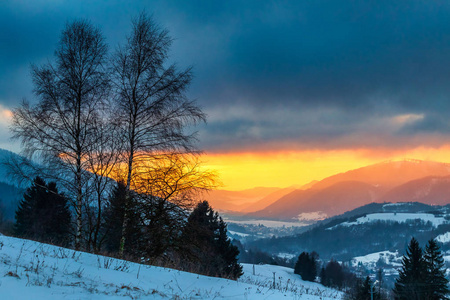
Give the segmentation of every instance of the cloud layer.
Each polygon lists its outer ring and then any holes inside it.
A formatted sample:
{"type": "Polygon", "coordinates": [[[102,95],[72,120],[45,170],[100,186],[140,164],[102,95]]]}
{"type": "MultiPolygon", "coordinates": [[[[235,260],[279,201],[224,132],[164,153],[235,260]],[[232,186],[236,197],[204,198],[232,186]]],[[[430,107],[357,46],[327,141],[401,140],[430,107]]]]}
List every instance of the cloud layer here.
{"type": "Polygon", "coordinates": [[[158,1],[146,2],[98,1],[88,6],[76,1],[36,1],[31,4],[18,1],[7,1],[0,4],[1,41],[0,62],[0,98],[4,106],[13,107],[23,97],[32,97],[32,87],[28,74],[28,63],[40,63],[51,57],[61,29],[66,21],[78,17],[88,18],[101,27],[113,49],[129,29],[129,19],[144,9],[153,15],[157,22],[168,28],[175,39],[171,57],[181,66],[193,65],[195,76],[190,92],[209,115],[208,125],[200,128],[201,147],[209,151],[249,151],[287,149],[336,149],[353,148],[439,146],[445,144],[450,136],[450,123],[447,115],[450,110],[450,21],[450,3],[443,1],[410,1],[406,2],[384,1],[264,1],[158,1]]]}

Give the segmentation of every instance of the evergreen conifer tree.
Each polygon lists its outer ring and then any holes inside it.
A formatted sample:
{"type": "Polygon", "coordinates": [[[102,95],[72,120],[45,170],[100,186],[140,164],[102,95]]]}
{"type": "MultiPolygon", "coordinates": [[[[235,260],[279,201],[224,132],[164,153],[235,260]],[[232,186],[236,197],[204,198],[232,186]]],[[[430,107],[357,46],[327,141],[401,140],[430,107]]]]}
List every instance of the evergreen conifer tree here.
{"type": "MultiPolygon", "coordinates": [[[[111,194],[104,212],[105,226],[105,242],[104,244],[107,251],[114,253],[118,252],[121,238],[122,236],[122,226],[125,213],[125,198],[127,195],[126,185],[122,182],[118,182],[111,194]]],[[[130,193],[131,197],[128,206],[129,213],[128,216],[130,218],[126,233],[127,237],[125,248],[126,254],[131,254],[135,252],[134,250],[137,244],[139,236],[138,224],[138,219],[136,215],[136,206],[135,197],[130,193]]]]}
{"type": "Polygon", "coordinates": [[[222,218],[210,207],[208,201],[204,201],[199,203],[188,218],[183,235],[183,240],[188,241],[189,247],[187,257],[196,267],[195,271],[208,275],[217,276],[235,279],[242,275],[242,267],[237,261],[239,251],[237,247],[233,245],[227,235],[226,225],[222,218]]]}
{"type": "Polygon", "coordinates": [[[320,273],[320,282],[322,285],[327,286],[328,282],[327,273],[326,275],[325,269],[326,268],[322,267],[320,273]]]}
{"type": "Polygon", "coordinates": [[[16,214],[15,233],[17,236],[34,239],[39,241],[53,243],[59,245],[67,245],[70,232],[71,214],[68,208],[68,202],[64,195],[59,193],[55,182],[46,183],[41,177],[36,177],[31,186],[25,192],[23,198],[20,202],[16,214]]]}
{"type": "Polygon", "coordinates": [[[303,280],[310,281],[314,281],[317,275],[317,264],[315,254],[313,253],[302,252],[299,256],[294,268],[294,272],[295,274],[299,274],[301,276],[303,280]]]}
{"type": "MultiPolygon", "coordinates": [[[[182,229],[186,218],[187,212],[173,203],[161,198],[149,195],[137,195],[139,212],[141,220],[139,224],[141,237],[138,250],[141,257],[145,257],[151,264],[157,261],[164,263],[171,260],[173,254],[181,248],[180,242],[182,229]]],[[[130,211],[129,214],[134,213],[130,211]]]]}
{"type": "Polygon", "coordinates": [[[371,294],[370,296],[372,282],[369,276],[367,276],[365,280],[362,282],[358,289],[358,291],[356,299],[361,300],[368,300],[371,298],[371,294]]]}
{"type": "Polygon", "coordinates": [[[430,239],[425,248],[424,257],[427,273],[427,279],[425,287],[427,291],[427,299],[437,300],[440,299],[448,299],[447,294],[448,296],[449,291],[448,284],[449,282],[445,276],[445,270],[446,272],[443,256],[437,243],[434,239],[430,239]]]}
{"type": "Polygon", "coordinates": [[[426,284],[427,278],[427,269],[425,261],[423,257],[422,249],[421,249],[417,240],[413,237],[410,242],[402,261],[402,268],[399,272],[399,278],[396,280],[394,290],[395,299],[402,300],[415,300],[424,299],[427,295],[427,288],[426,284]]]}
{"type": "Polygon", "coordinates": [[[227,235],[227,225],[220,216],[219,219],[219,228],[218,234],[217,247],[223,259],[224,264],[223,269],[224,274],[228,277],[235,279],[239,278],[243,274],[242,267],[238,262],[239,251],[237,247],[233,245],[231,241],[227,235]]]}

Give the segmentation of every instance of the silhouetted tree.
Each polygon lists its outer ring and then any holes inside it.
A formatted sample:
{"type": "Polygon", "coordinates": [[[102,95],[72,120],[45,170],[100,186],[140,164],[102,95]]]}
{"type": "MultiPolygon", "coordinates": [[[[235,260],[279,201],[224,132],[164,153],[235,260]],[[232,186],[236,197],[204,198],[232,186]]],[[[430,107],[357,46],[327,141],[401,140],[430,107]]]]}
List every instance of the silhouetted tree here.
{"type": "Polygon", "coordinates": [[[235,279],[242,275],[242,266],[236,261],[239,254],[238,248],[232,244],[226,233],[227,233],[226,225],[218,214],[209,205],[207,200],[199,203],[190,215],[183,234],[183,240],[189,243],[186,258],[191,262],[190,268],[196,267],[195,271],[212,276],[217,276],[235,279]]]}
{"type": "Polygon", "coordinates": [[[427,291],[428,287],[426,286],[427,276],[427,268],[426,263],[423,257],[422,251],[417,240],[413,236],[408,246],[406,253],[403,257],[402,264],[402,268],[399,272],[399,276],[395,283],[394,291],[395,299],[404,300],[414,300],[425,299],[427,295],[427,291]]]}
{"type": "MultiPolygon", "coordinates": [[[[83,203],[86,199],[87,182],[90,174],[83,171],[88,169],[88,153],[91,143],[96,141],[90,137],[93,127],[93,121],[99,117],[99,111],[104,103],[105,95],[108,90],[108,78],[105,71],[105,64],[107,48],[100,30],[87,21],[82,20],[68,23],[63,31],[57,48],[55,52],[55,62],[40,67],[32,66],[32,76],[35,94],[39,100],[34,107],[25,102],[18,108],[13,111],[12,127],[13,137],[20,140],[24,146],[23,153],[26,157],[39,159],[46,167],[46,177],[56,178],[60,182],[64,182],[64,186],[75,213],[76,226],[75,235],[75,248],[80,250],[82,241],[83,215],[83,203]]],[[[27,165],[32,168],[32,164],[27,165]]]]}
{"type": "MultiPolygon", "coordinates": [[[[127,193],[125,184],[122,182],[118,182],[109,198],[104,211],[104,220],[105,224],[103,227],[105,239],[104,244],[105,248],[108,252],[117,253],[119,252],[119,246],[122,235],[122,226],[125,213],[125,198],[127,193]]],[[[128,215],[130,219],[126,234],[128,239],[125,249],[127,254],[132,254],[136,252],[135,249],[141,237],[139,226],[140,219],[137,213],[137,204],[135,195],[131,192],[129,202],[130,213],[128,215]]]]}
{"type": "Polygon", "coordinates": [[[181,233],[187,217],[187,211],[166,200],[154,196],[139,194],[138,213],[142,220],[139,225],[141,229],[141,237],[136,250],[143,257],[152,264],[156,260],[163,262],[171,259],[173,253],[179,251],[181,240],[181,233]]]}
{"type": "Polygon", "coordinates": [[[443,255],[440,250],[436,240],[432,239],[428,241],[428,242],[425,248],[424,256],[424,260],[426,267],[427,276],[426,279],[425,288],[427,291],[427,299],[431,299],[435,300],[442,299],[448,299],[449,290],[448,285],[449,282],[445,275],[446,271],[443,255]]]}
{"type": "Polygon", "coordinates": [[[292,263],[289,259],[276,256],[267,253],[257,248],[251,248],[247,249],[239,240],[233,238],[232,244],[236,246],[239,251],[239,255],[238,260],[240,263],[259,264],[264,264],[277,265],[289,267],[292,267],[292,263]]]}
{"type": "Polygon", "coordinates": [[[328,280],[327,275],[325,271],[325,267],[322,267],[320,271],[320,283],[325,286],[327,286],[328,280]]]}
{"type": "Polygon", "coordinates": [[[317,275],[317,262],[316,258],[317,254],[316,253],[312,253],[302,252],[299,256],[294,268],[294,272],[295,274],[299,274],[302,278],[303,280],[310,281],[314,281],[317,275]]]}
{"type": "Polygon", "coordinates": [[[89,252],[92,249],[96,254],[102,248],[102,244],[106,236],[104,235],[105,229],[102,227],[105,225],[104,218],[104,209],[107,204],[108,193],[112,190],[116,183],[112,178],[116,177],[116,172],[119,161],[119,156],[121,144],[121,139],[116,125],[111,118],[110,112],[103,110],[101,116],[99,111],[99,117],[92,121],[91,133],[89,136],[93,141],[87,143],[88,147],[86,163],[90,175],[89,186],[89,197],[86,197],[91,201],[84,201],[85,215],[84,219],[86,219],[85,226],[86,245],[89,252]]]}
{"type": "MultiPolygon", "coordinates": [[[[117,110],[117,120],[123,131],[124,143],[123,160],[126,167],[124,171],[127,191],[135,185],[134,190],[142,177],[146,177],[151,169],[148,164],[160,155],[170,153],[192,153],[194,149],[193,144],[196,136],[183,132],[186,126],[205,120],[205,115],[193,101],[187,99],[186,92],[192,77],[190,68],[181,71],[174,65],[168,65],[167,60],[172,40],[169,36],[167,30],[161,28],[144,13],[132,22],[132,31],[125,44],[118,48],[113,61],[113,80],[117,110]]],[[[124,234],[128,225],[128,197],[126,197],[123,230],[124,234]]],[[[126,238],[123,234],[119,251],[122,252],[126,238]]]]}
{"type": "Polygon", "coordinates": [[[355,275],[351,272],[344,266],[343,266],[336,261],[332,259],[326,266],[321,269],[320,276],[320,281],[323,285],[340,289],[354,285],[357,279],[355,275]]]}
{"type": "Polygon", "coordinates": [[[31,187],[28,188],[24,194],[23,198],[20,202],[16,214],[15,233],[20,237],[29,238],[44,242],[48,242],[60,245],[67,245],[69,239],[71,219],[71,215],[67,205],[68,205],[67,199],[57,191],[56,183],[52,182],[47,184],[42,178],[36,177],[31,187]]]}

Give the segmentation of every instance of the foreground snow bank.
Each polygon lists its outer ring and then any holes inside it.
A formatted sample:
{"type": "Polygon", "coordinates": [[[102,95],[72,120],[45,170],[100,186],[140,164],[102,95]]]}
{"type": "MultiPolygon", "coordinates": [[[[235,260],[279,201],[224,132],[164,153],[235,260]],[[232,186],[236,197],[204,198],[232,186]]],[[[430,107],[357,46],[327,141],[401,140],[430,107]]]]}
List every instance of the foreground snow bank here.
{"type": "Polygon", "coordinates": [[[0,236],[0,294],[2,299],[169,299],[312,299],[341,299],[341,293],[314,283],[304,282],[288,268],[265,265],[255,265],[255,275],[253,275],[253,265],[244,265],[244,275],[237,281],[209,277],[170,269],[138,264],[116,259],[76,251],[22,239],[0,236]],[[275,272],[275,288],[273,288],[273,272],[275,272]]]}

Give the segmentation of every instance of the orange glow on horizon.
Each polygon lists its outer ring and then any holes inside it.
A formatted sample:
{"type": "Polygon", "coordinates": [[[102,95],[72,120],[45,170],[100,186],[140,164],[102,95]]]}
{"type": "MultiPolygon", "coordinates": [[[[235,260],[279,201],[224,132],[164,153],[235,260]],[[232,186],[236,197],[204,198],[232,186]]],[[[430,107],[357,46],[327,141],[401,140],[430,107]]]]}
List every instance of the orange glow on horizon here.
{"type": "Polygon", "coordinates": [[[450,163],[450,144],[439,148],[419,147],[414,149],[406,150],[378,149],[317,150],[303,151],[285,151],[261,153],[247,153],[206,154],[203,158],[204,166],[217,171],[223,185],[220,189],[233,190],[241,190],[256,187],[288,187],[294,185],[303,185],[315,180],[319,180],[335,174],[389,160],[415,159],[450,163]]]}

